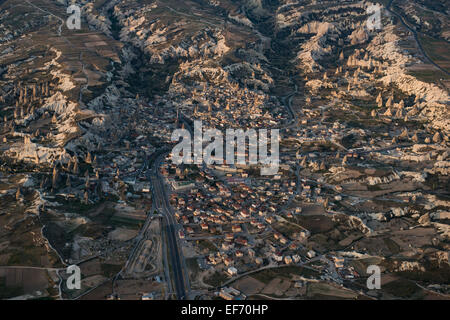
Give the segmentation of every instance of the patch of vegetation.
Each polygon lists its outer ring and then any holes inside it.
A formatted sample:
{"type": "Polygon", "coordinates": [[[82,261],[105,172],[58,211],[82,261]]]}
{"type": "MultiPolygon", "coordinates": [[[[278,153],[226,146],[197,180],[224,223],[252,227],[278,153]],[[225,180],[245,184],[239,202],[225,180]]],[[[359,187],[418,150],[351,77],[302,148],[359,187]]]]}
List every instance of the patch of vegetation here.
{"type": "Polygon", "coordinates": [[[419,281],[427,283],[450,283],[450,266],[447,264],[442,264],[440,265],[436,262],[424,262],[424,266],[427,271],[417,271],[419,270],[398,272],[395,274],[404,278],[415,281],[419,281]]]}
{"type": "Polygon", "coordinates": [[[299,216],[298,221],[299,219],[299,225],[303,226],[304,227],[311,232],[312,235],[317,234],[315,233],[321,234],[325,233],[331,230],[335,227],[335,223],[329,217],[320,215],[315,215],[311,216],[299,216]]]}
{"type": "Polygon", "coordinates": [[[397,297],[406,298],[411,298],[417,295],[423,290],[420,288],[415,284],[411,281],[404,279],[400,279],[388,283],[383,286],[383,290],[390,294],[391,294],[397,297]]]}
{"type": "Polygon", "coordinates": [[[197,258],[189,258],[187,259],[186,260],[186,264],[190,272],[191,271],[192,273],[192,278],[195,278],[201,270],[198,264],[197,258]]]}
{"type": "Polygon", "coordinates": [[[367,190],[370,191],[380,191],[383,189],[378,185],[367,185],[367,190]]]}
{"type": "Polygon", "coordinates": [[[220,286],[229,279],[228,276],[223,273],[219,272],[216,271],[211,277],[205,279],[205,283],[214,287],[218,287],[220,286]]]}
{"type": "Polygon", "coordinates": [[[284,235],[290,238],[292,238],[293,234],[296,233],[303,231],[303,229],[293,224],[287,223],[276,223],[274,226],[275,229],[284,235]]]}
{"type": "Polygon", "coordinates": [[[196,243],[198,243],[198,245],[201,249],[205,249],[209,251],[210,252],[216,252],[218,251],[217,247],[210,241],[208,240],[200,240],[196,243]]]}
{"type": "MultiPolygon", "coordinates": [[[[346,148],[350,148],[352,147],[355,142],[356,144],[357,138],[352,134],[350,134],[344,137],[343,137],[341,142],[344,147],[346,148]]],[[[350,124],[350,122],[349,121],[349,126],[353,126],[358,127],[360,126],[359,123],[358,123],[354,125],[350,124]]]]}
{"type": "Polygon", "coordinates": [[[419,37],[422,45],[424,49],[430,57],[432,59],[445,70],[450,71],[450,60],[448,57],[448,53],[450,50],[450,45],[446,41],[440,40],[435,39],[428,36],[424,36],[420,35],[419,37]]]}
{"type": "Polygon", "coordinates": [[[307,295],[309,298],[316,299],[355,299],[358,295],[358,294],[348,290],[337,288],[326,283],[309,283],[307,287],[307,295]]]}
{"type": "Polygon", "coordinates": [[[388,238],[384,238],[383,240],[386,245],[393,255],[394,254],[399,253],[401,250],[400,246],[394,241],[392,239],[388,238]]]}
{"type": "Polygon", "coordinates": [[[441,71],[439,70],[423,70],[417,71],[419,70],[413,70],[415,71],[410,71],[409,74],[414,77],[421,81],[433,84],[436,84],[437,81],[442,78],[445,78],[446,75],[441,71]]]}
{"type": "Polygon", "coordinates": [[[40,262],[40,261],[39,257],[35,254],[35,252],[34,248],[23,248],[22,250],[18,250],[16,249],[12,250],[12,251],[7,264],[11,266],[12,265],[38,266],[39,266],[40,262]]]}
{"type": "Polygon", "coordinates": [[[450,188],[450,179],[446,179],[444,180],[443,178],[436,174],[428,174],[425,181],[425,184],[433,190],[443,189],[445,190],[449,190],[450,188]]]}
{"type": "Polygon", "coordinates": [[[114,216],[109,221],[112,226],[119,227],[125,227],[133,229],[140,229],[140,228],[143,223],[144,222],[140,220],[136,220],[124,217],[114,216]]]}
{"type": "Polygon", "coordinates": [[[104,276],[110,278],[117,274],[122,268],[122,266],[120,265],[112,264],[108,264],[104,263],[106,264],[101,264],[101,269],[104,276]]]}
{"type": "Polygon", "coordinates": [[[319,272],[311,269],[302,267],[294,266],[281,266],[283,267],[268,269],[252,274],[252,277],[259,281],[263,282],[263,283],[267,284],[275,278],[280,277],[290,279],[290,276],[293,275],[303,276],[307,278],[315,278],[319,276],[319,272]]]}
{"type": "Polygon", "coordinates": [[[82,214],[93,209],[97,207],[100,203],[92,204],[87,204],[77,199],[67,199],[63,197],[60,196],[56,196],[56,200],[61,204],[63,205],[65,210],[82,214]]]}

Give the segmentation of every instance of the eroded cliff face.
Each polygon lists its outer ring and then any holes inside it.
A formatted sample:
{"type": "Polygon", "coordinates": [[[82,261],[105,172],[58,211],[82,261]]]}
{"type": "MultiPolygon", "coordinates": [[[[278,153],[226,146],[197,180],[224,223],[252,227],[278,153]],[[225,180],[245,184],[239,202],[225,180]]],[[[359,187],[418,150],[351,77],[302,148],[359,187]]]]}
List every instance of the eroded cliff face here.
{"type": "MultiPolygon", "coordinates": [[[[113,130],[119,130],[119,125],[114,121],[120,105],[125,105],[131,110],[137,110],[138,104],[131,98],[134,84],[146,86],[147,73],[153,75],[148,85],[156,85],[160,97],[171,101],[176,94],[180,96],[175,105],[183,104],[181,100],[195,101],[185,93],[204,82],[217,86],[240,86],[239,91],[248,88],[257,91],[258,100],[272,106],[279,107],[271,93],[280,78],[278,65],[273,65],[278,53],[273,45],[283,44],[290,52],[283,54],[282,59],[287,58],[286,68],[295,70],[305,76],[306,102],[326,90],[333,90],[327,99],[332,100],[341,95],[337,90],[341,84],[348,84],[348,92],[351,96],[371,100],[373,90],[370,84],[364,86],[364,81],[369,80],[376,86],[387,88],[393,86],[403,94],[414,99],[414,103],[400,107],[396,102],[391,106],[377,100],[383,114],[401,115],[425,121],[430,128],[441,132],[442,137],[447,137],[450,127],[448,116],[449,106],[449,94],[438,85],[421,81],[409,74],[408,66],[420,62],[417,52],[409,52],[402,46],[399,26],[392,23],[392,18],[387,11],[383,11],[383,30],[369,31],[365,25],[367,2],[334,5],[326,8],[311,3],[283,2],[275,5],[260,1],[247,1],[240,6],[235,2],[226,3],[214,2],[191,11],[160,4],[156,1],[143,5],[137,2],[113,0],[98,8],[89,2],[81,6],[89,28],[103,33],[106,38],[115,38],[121,42],[120,59],[116,58],[109,62],[116,65],[113,71],[99,72],[95,79],[106,79],[101,89],[88,101],[83,101],[83,91],[88,96],[93,81],[83,68],[76,74],[71,74],[61,63],[62,52],[57,46],[48,48],[53,57],[43,64],[42,71],[47,71],[53,84],[52,90],[33,111],[15,119],[14,123],[21,127],[47,117],[54,127],[40,142],[31,134],[18,131],[14,134],[25,138],[14,141],[11,149],[4,153],[15,159],[50,165],[54,161],[67,162],[66,150],[85,156],[84,148],[93,149],[104,142],[104,135],[113,130]],[[340,63],[356,69],[353,75],[340,73],[340,63]],[[336,67],[336,75],[342,75],[338,83],[327,78],[327,73],[336,67]],[[323,77],[314,77],[318,73],[326,73],[323,77]]],[[[14,45],[4,45],[2,56],[6,58],[11,56],[14,45]]],[[[14,67],[2,68],[4,78],[13,78],[14,67]]],[[[222,110],[217,97],[212,100],[205,99],[205,104],[215,104],[222,110]]],[[[268,111],[258,106],[255,115],[263,115],[268,111]]],[[[191,104],[185,111],[192,113],[194,108],[191,104]]]]}
{"type": "Polygon", "coordinates": [[[448,92],[436,85],[437,84],[426,83],[417,79],[413,76],[409,75],[407,67],[415,63],[419,63],[418,59],[413,57],[400,46],[400,40],[399,36],[395,34],[395,27],[391,26],[386,28],[376,36],[369,44],[367,49],[373,56],[384,60],[383,67],[385,68],[384,75],[380,80],[387,86],[394,83],[399,89],[409,95],[414,95],[417,102],[412,108],[417,108],[422,116],[427,119],[427,122],[434,128],[448,133],[450,129],[450,120],[447,115],[450,110],[449,102],[450,98],[448,92]]]}
{"type": "MultiPolygon", "coordinates": [[[[371,86],[350,86],[360,78],[375,80],[376,86],[394,86],[405,95],[414,98],[414,103],[404,107],[399,111],[381,103],[383,114],[401,115],[423,120],[432,129],[441,131],[443,137],[448,136],[450,121],[447,116],[449,109],[449,94],[437,84],[422,82],[409,73],[408,67],[420,61],[418,56],[402,47],[399,26],[392,24],[392,18],[387,11],[382,11],[384,25],[382,30],[369,31],[365,25],[367,16],[366,9],[369,3],[351,3],[331,6],[325,9],[319,5],[282,2],[276,7],[261,1],[247,1],[241,6],[236,4],[210,3],[192,12],[154,2],[143,5],[133,1],[122,2],[113,0],[98,8],[92,3],[82,4],[82,11],[90,28],[104,33],[105,37],[116,37],[123,45],[120,50],[120,63],[116,57],[114,73],[106,72],[99,76],[109,79],[103,89],[90,101],[80,101],[84,90],[89,90],[89,84],[80,84],[80,75],[70,75],[60,63],[62,51],[57,48],[49,48],[54,56],[44,64],[43,70],[48,70],[54,84],[53,91],[34,112],[14,121],[19,125],[26,125],[44,116],[50,117],[55,129],[46,134],[45,148],[37,141],[28,142],[27,152],[20,153],[24,141],[16,141],[14,148],[5,154],[17,159],[48,164],[53,161],[67,161],[64,148],[76,153],[85,154],[77,145],[92,148],[104,142],[103,134],[118,126],[111,112],[118,105],[126,105],[134,111],[138,106],[130,97],[132,89],[127,82],[131,79],[146,78],[139,66],[147,65],[144,72],[158,74],[158,66],[165,70],[160,76],[151,78],[164,98],[170,100],[175,94],[190,100],[183,92],[192,89],[194,83],[209,83],[217,85],[236,85],[262,91],[261,100],[271,101],[270,92],[277,84],[277,74],[272,65],[274,59],[267,56],[273,44],[285,43],[291,52],[282,56],[289,59],[287,65],[305,76],[306,94],[318,95],[324,90],[338,90],[339,84],[326,78],[326,73],[337,64],[336,74],[340,74],[339,63],[359,69],[353,75],[343,74],[340,83],[348,83],[349,95],[363,99],[371,99],[371,86]],[[325,73],[325,77],[313,78],[316,72],[325,73]],[[81,91],[78,98],[71,96],[74,90],[81,91]],[[48,141],[55,145],[55,150],[51,151],[48,141]],[[373,78],[375,73],[380,73],[381,77],[373,78]],[[160,16],[161,9],[168,14],[160,16]],[[79,118],[90,119],[80,123],[79,118]],[[35,154],[33,161],[30,152],[35,154]]],[[[8,48],[2,52],[5,57],[12,54],[8,48]]],[[[255,114],[265,114],[262,109],[255,114]]],[[[333,99],[340,94],[332,93],[333,99]]],[[[191,105],[188,112],[194,112],[191,105]]],[[[182,97],[176,104],[181,104],[182,97]]]]}

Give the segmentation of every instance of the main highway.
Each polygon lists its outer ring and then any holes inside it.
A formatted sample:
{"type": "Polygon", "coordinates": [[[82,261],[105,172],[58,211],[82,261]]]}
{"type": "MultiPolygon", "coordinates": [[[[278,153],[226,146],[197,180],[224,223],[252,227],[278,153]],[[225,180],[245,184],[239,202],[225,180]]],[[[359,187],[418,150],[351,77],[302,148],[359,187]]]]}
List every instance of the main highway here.
{"type": "Polygon", "coordinates": [[[186,299],[186,286],[187,288],[185,277],[185,268],[182,262],[182,256],[177,239],[176,230],[177,223],[174,218],[172,210],[167,196],[165,187],[161,176],[158,170],[164,155],[160,155],[155,161],[153,168],[148,174],[148,178],[152,184],[154,206],[159,213],[163,215],[164,219],[163,218],[164,229],[167,239],[168,249],[170,257],[170,264],[173,277],[173,283],[177,299],[182,300],[186,299]]]}

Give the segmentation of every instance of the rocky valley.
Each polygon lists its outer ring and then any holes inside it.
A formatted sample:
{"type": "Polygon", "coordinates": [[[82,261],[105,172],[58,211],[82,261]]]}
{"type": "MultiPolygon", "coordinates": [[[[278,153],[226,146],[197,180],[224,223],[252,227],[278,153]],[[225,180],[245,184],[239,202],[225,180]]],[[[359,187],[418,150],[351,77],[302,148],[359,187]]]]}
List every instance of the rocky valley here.
{"type": "MultiPolygon", "coordinates": [[[[25,0],[3,0],[0,9],[0,298],[32,299],[229,299],[449,299],[450,295],[450,97],[449,15],[446,1],[260,0],[25,0]],[[194,132],[199,120],[206,129],[279,130],[279,172],[272,176],[260,175],[260,163],[234,164],[227,161],[175,164],[171,159],[176,129],[194,132]],[[81,289],[72,291],[67,285],[67,266],[78,265],[82,274],[81,289]],[[381,269],[381,289],[367,287],[369,265],[381,269]],[[70,29],[70,4],[80,9],[80,28],[70,29]]],[[[242,155],[250,157],[251,138],[242,155]]]]}

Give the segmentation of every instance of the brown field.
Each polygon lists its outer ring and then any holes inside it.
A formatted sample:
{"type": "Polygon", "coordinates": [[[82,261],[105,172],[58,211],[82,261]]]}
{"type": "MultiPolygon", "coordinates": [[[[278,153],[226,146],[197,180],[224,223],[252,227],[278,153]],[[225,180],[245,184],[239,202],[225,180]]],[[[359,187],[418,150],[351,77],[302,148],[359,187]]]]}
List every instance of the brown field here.
{"type": "Polygon", "coordinates": [[[308,298],[333,299],[356,299],[358,296],[358,294],[347,289],[339,288],[335,286],[325,283],[309,283],[308,285],[307,294],[308,298]]]}
{"type": "Polygon", "coordinates": [[[325,214],[326,212],[324,209],[323,205],[317,204],[302,204],[302,215],[318,215],[325,214]]]}
{"type": "Polygon", "coordinates": [[[32,293],[36,291],[45,291],[49,286],[49,276],[47,270],[37,269],[15,268],[0,268],[0,289],[0,294],[3,290],[7,290],[13,293],[19,293],[21,294],[32,293]],[[17,290],[12,290],[15,288],[17,290]]]}
{"type": "Polygon", "coordinates": [[[140,300],[143,293],[156,292],[162,292],[164,286],[161,284],[147,280],[120,280],[116,282],[115,290],[119,295],[121,300],[140,300]]]}
{"type": "Polygon", "coordinates": [[[424,49],[433,61],[437,64],[442,68],[450,72],[450,59],[449,55],[450,49],[450,45],[448,42],[441,40],[437,40],[427,36],[421,35],[420,38],[421,43],[424,49]]]}
{"type": "Polygon", "coordinates": [[[317,215],[312,215],[310,216],[301,216],[298,218],[299,222],[299,224],[311,232],[311,234],[322,233],[330,231],[334,226],[334,224],[331,219],[331,218],[325,216],[317,215]]]}
{"type": "Polygon", "coordinates": [[[234,287],[239,290],[243,292],[248,296],[248,295],[252,295],[258,293],[263,289],[265,285],[260,281],[252,277],[243,277],[245,278],[239,280],[233,284],[234,287]]]}
{"type": "Polygon", "coordinates": [[[81,269],[83,276],[88,277],[93,275],[100,274],[102,273],[100,261],[98,259],[94,259],[79,265],[81,269]]]}
{"type": "Polygon", "coordinates": [[[274,278],[274,279],[269,282],[269,283],[262,291],[263,294],[281,296],[289,289],[291,285],[291,281],[279,278],[274,278]]]}
{"type": "Polygon", "coordinates": [[[79,299],[83,300],[105,300],[108,295],[112,293],[112,281],[105,283],[89,293],[79,299]]]}

